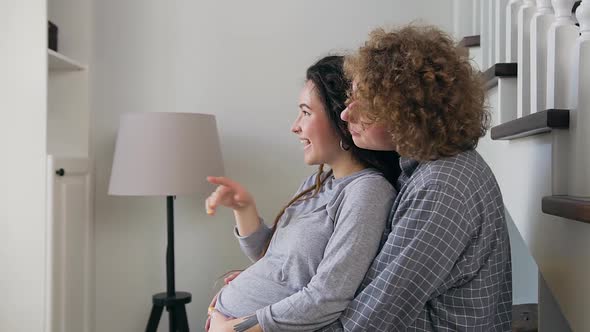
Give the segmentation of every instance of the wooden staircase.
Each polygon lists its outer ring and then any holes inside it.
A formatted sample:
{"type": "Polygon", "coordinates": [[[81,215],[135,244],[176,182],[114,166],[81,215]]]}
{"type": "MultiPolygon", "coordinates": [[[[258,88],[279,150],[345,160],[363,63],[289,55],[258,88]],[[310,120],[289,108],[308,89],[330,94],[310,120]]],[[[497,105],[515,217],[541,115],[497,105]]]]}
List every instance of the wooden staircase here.
{"type": "Polygon", "coordinates": [[[590,118],[590,0],[577,1],[569,0],[454,0],[455,34],[461,38],[460,46],[467,48],[475,66],[481,70],[486,87],[492,128],[480,142],[478,150],[490,165],[501,187],[506,209],[537,265],[541,274],[572,331],[590,331],[590,227],[590,118]]]}

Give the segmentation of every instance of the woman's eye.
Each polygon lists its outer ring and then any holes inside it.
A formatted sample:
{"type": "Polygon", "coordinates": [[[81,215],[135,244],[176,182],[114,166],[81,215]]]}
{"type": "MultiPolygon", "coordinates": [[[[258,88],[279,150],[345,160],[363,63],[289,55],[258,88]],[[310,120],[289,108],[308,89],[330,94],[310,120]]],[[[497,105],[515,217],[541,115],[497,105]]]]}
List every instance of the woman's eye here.
{"type": "Polygon", "coordinates": [[[304,110],[303,110],[301,111],[304,116],[308,116],[312,114],[304,110]]]}

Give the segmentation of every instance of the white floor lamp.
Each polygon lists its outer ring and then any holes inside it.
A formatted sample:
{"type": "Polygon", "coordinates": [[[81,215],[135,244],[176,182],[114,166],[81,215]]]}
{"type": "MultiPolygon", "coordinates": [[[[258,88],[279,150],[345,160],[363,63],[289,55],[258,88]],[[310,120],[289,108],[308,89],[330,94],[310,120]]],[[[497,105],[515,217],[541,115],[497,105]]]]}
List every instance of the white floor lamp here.
{"type": "Polygon", "coordinates": [[[185,305],[191,301],[191,294],[187,292],[177,292],[175,288],[174,243],[174,198],[178,195],[210,192],[211,187],[206,180],[206,175],[223,175],[223,166],[215,118],[213,115],[190,113],[135,112],[122,115],[117,139],[109,188],[109,195],[140,196],[166,196],[167,208],[167,237],[166,268],[167,292],[153,295],[153,305],[146,331],[155,332],[165,306],[169,313],[169,332],[189,331],[185,305]]]}

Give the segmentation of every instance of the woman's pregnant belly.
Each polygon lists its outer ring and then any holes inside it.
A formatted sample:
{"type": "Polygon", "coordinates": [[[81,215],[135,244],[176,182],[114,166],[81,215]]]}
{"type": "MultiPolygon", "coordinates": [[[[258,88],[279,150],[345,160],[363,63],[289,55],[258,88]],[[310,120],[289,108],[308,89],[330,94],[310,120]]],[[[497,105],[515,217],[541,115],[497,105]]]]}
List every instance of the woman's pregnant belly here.
{"type": "Polygon", "coordinates": [[[254,314],[256,310],[260,309],[277,302],[297,292],[298,289],[288,285],[284,280],[282,273],[282,262],[277,259],[269,259],[265,257],[244,271],[236,278],[222,289],[217,300],[216,309],[227,316],[236,317],[248,316],[254,314]]]}

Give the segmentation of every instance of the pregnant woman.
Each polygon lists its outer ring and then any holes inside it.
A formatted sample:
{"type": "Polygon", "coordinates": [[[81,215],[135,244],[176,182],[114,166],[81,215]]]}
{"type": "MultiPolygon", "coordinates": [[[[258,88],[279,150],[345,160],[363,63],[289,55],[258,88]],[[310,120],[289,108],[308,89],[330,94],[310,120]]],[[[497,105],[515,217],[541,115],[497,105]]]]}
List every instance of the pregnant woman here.
{"type": "Polygon", "coordinates": [[[397,154],[389,151],[375,152],[356,147],[344,121],[340,119],[350,85],[343,72],[343,56],[329,56],[320,60],[307,70],[306,81],[300,95],[298,114],[291,129],[303,145],[304,161],[310,165],[319,165],[318,172],[304,180],[292,199],[277,216],[272,227],[267,227],[259,216],[252,196],[239,184],[227,178],[210,177],[209,181],[219,186],[206,201],[208,214],[213,214],[219,205],[233,209],[236,222],[235,234],[243,251],[254,263],[221,290],[217,297],[208,331],[313,331],[334,322],[353,299],[356,291],[377,252],[396,192],[393,185],[400,173],[397,154]],[[329,166],[330,171],[324,171],[324,165],[329,166]]]}

